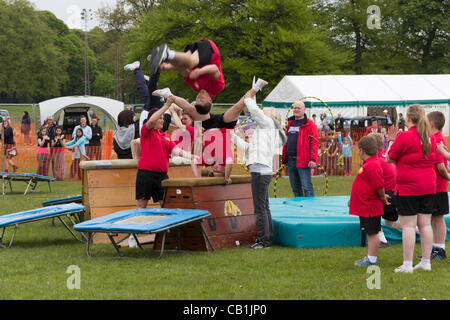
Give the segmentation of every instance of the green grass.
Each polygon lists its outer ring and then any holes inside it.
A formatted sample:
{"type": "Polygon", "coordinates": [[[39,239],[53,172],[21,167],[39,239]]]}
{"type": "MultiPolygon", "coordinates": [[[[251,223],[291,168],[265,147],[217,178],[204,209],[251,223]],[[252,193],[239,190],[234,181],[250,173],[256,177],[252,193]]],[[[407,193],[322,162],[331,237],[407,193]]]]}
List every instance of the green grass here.
{"type": "MultiPolygon", "coordinates": [[[[0,299],[160,299],[164,300],[181,299],[207,300],[260,299],[359,299],[448,299],[450,270],[447,261],[432,262],[433,272],[418,272],[409,275],[395,274],[393,270],[402,262],[402,245],[396,245],[380,250],[381,290],[368,290],[366,283],[369,276],[364,268],[353,267],[353,262],[367,254],[367,248],[355,247],[320,249],[301,249],[276,246],[267,250],[254,251],[244,247],[217,251],[213,253],[199,252],[167,252],[161,260],[157,259],[158,253],[148,248],[144,250],[123,248],[127,258],[118,258],[111,245],[93,245],[91,249],[92,258],[86,257],[84,244],[75,241],[59,222],[53,227],[50,220],[20,225],[12,249],[0,249],[0,299]],[[81,290],[70,290],[65,286],[70,275],[66,271],[70,265],[79,266],[81,273],[81,290]]],[[[52,185],[53,193],[49,194],[47,185],[42,184],[31,194],[23,196],[25,185],[16,182],[13,186],[15,192],[0,198],[0,215],[36,208],[45,200],[81,194],[81,184],[77,182],[57,182],[52,185]]],[[[343,177],[330,177],[329,195],[349,194],[353,178],[343,177]]],[[[280,179],[277,193],[279,197],[289,197],[291,193],[288,179],[280,179]]],[[[317,196],[321,194],[325,185],[324,178],[314,178],[317,196]]],[[[5,241],[9,240],[12,231],[10,227],[5,236],[5,241]]],[[[420,245],[416,245],[415,257],[420,254],[420,245]]]]}

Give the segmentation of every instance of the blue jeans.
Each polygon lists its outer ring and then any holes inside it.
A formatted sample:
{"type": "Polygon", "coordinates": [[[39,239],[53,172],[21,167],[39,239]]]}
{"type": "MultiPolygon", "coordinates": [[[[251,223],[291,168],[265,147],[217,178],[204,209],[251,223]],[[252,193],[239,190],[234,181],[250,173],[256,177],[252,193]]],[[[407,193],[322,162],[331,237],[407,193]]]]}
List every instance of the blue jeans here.
{"type": "Polygon", "coordinates": [[[311,175],[311,168],[297,168],[297,159],[291,156],[288,160],[288,170],[291,187],[296,198],[297,197],[314,197],[314,192],[311,175]]]}
{"type": "Polygon", "coordinates": [[[153,91],[158,90],[158,82],[160,74],[160,69],[156,72],[153,78],[151,78],[147,86],[142,69],[140,68],[133,71],[136,77],[136,83],[138,92],[141,99],[142,103],[144,103],[144,110],[149,111],[153,108],[157,108],[160,109],[164,104],[164,99],[158,96],[152,96],[153,91]]]}

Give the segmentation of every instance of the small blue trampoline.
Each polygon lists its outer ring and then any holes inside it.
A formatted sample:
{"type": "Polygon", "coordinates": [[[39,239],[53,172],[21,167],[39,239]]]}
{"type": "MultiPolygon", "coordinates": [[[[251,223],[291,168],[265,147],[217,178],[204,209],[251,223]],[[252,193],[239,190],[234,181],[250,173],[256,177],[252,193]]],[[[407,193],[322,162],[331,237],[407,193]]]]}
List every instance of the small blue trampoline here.
{"type": "Polygon", "coordinates": [[[0,245],[3,247],[11,247],[13,243],[16,232],[20,224],[23,224],[38,221],[53,218],[58,218],[65,227],[77,240],[82,241],[72,230],[62,218],[65,215],[73,225],[82,221],[82,216],[85,210],[85,206],[75,203],[71,203],[69,204],[57,205],[10,214],[0,216],[0,228],[3,228],[0,238],[0,245]],[[7,227],[11,227],[14,226],[14,230],[10,242],[8,246],[2,242],[7,227]]]}
{"type": "Polygon", "coordinates": [[[42,204],[44,207],[62,204],[73,203],[82,203],[82,196],[80,195],[76,196],[74,196],[65,198],[55,199],[42,202],[42,204]]]}
{"type": "Polygon", "coordinates": [[[31,190],[34,191],[37,186],[38,182],[47,182],[49,187],[49,191],[51,192],[51,187],[50,183],[55,180],[55,178],[29,173],[18,173],[0,172],[0,174],[2,181],[2,195],[5,195],[5,188],[8,184],[12,193],[12,188],[11,181],[22,181],[28,184],[27,185],[24,195],[26,195],[31,185],[31,190]]]}
{"type": "MultiPolygon", "coordinates": [[[[136,239],[138,247],[143,249],[137,238],[136,234],[152,234],[163,233],[161,250],[159,258],[163,256],[166,235],[171,229],[175,230],[182,226],[196,221],[200,222],[211,215],[209,211],[202,210],[184,209],[146,208],[148,209],[134,209],[121,211],[85,222],[75,225],[74,229],[88,234],[88,240],[86,246],[86,253],[90,257],[89,248],[93,233],[105,233],[108,237],[119,255],[123,258],[124,254],[120,250],[119,244],[131,235],[136,239]],[[126,237],[117,242],[114,239],[119,233],[128,234],[126,237]]],[[[203,233],[211,247],[213,247],[201,223],[200,223],[203,233]]]]}

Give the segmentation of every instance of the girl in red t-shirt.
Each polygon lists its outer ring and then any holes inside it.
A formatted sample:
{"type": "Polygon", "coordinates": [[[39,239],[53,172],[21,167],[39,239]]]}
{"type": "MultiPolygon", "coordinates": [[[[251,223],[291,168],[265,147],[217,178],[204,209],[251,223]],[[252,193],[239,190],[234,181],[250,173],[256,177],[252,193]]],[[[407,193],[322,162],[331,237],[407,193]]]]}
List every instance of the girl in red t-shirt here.
{"type": "Polygon", "coordinates": [[[418,269],[431,270],[430,258],[432,246],[433,236],[431,225],[431,216],[433,209],[433,202],[436,191],[436,179],[434,167],[437,158],[435,153],[436,145],[434,139],[431,135],[431,129],[423,108],[419,105],[411,105],[407,111],[406,124],[408,131],[400,132],[390,146],[387,153],[387,161],[396,163],[397,171],[396,186],[395,190],[397,207],[402,227],[403,257],[403,264],[394,271],[408,274],[418,269]],[[413,268],[412,264],[416,237],[415,227],[418,226],[420,233],[422,253],[422,261],[413,268]]]}

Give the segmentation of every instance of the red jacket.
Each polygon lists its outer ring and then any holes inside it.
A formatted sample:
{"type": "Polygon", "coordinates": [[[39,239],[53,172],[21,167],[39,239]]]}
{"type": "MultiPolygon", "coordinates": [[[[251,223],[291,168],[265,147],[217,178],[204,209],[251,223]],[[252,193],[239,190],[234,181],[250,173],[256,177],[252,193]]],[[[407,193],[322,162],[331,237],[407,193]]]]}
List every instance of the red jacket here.
{"type": "MultiPolygon", "coordinates": [[[[297,167],[302,168],[307,168],[310,161],[314,161],[317,165],[318,159],[318,148],[319,144],[318,135],[318,131],[317,127],[311,119],[307,119],[307,123],[301,126],[298,133],[297,140],[297,167]]],[[[282,160],[285,164],[287,160],[286,152],[287,145],[286,143],[283,148],[282,160]]],[[[290,120],[288,124],[286,131],[287,136],[291,125],[294,120],[290,120]]]]}

